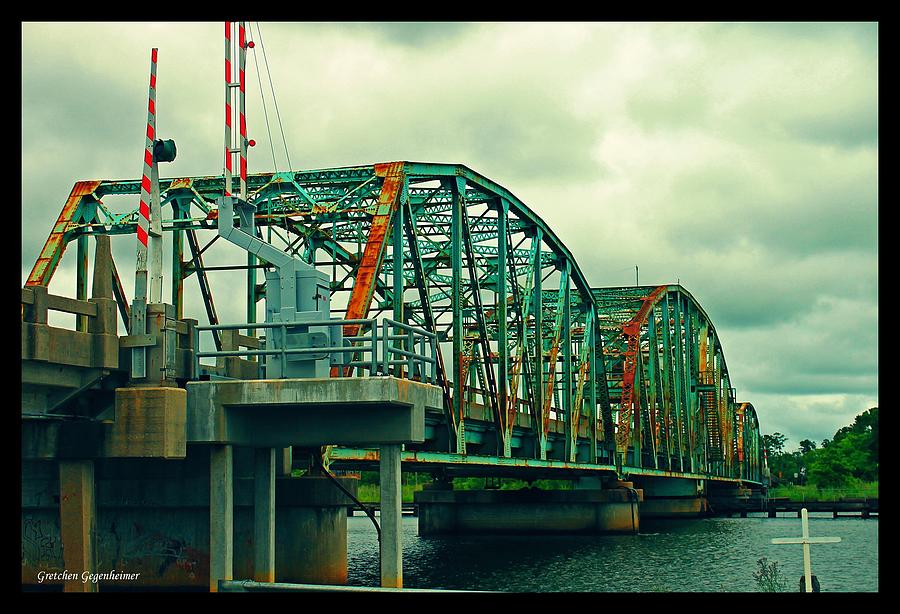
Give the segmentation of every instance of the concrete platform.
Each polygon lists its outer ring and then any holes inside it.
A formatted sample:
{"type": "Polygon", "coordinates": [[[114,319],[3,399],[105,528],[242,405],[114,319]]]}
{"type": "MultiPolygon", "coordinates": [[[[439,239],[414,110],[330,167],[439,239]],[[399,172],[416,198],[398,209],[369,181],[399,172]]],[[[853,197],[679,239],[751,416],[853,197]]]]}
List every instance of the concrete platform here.
{"type": "Polygon", "coordinates": [[[375,445],[424,441],[424,417],[426,408],[442,408],[441,389],[437,386],[391,377],[212,381],[187,383],[187,442],[192,443],[209,443],[257,446],[262,447],[317,446],[325,443],[341,445],[375,445]]]}

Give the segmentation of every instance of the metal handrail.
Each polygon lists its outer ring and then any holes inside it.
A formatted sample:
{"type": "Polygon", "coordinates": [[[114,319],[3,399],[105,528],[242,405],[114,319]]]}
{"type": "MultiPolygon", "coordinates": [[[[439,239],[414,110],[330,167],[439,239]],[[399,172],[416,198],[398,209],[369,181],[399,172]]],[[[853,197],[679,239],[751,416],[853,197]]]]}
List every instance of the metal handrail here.
{"type": "MultiPolygon", "coordinates": [[[[280,355],[283,361],[286,355],[309,354],[371,354],[368,360],[351,360],[343,366],[365,368],[370,370],[371,375],[379,375],[379,365],[383,376],[391,374],[391,367],[405,366],[406,370],[394,369],[394,376],[412,378],[418,369],[420,380],[431,383],[436,381],[437,334],[387,318],[381,320],[383,330],[379,344],[377,319],[365,319],[306,319],[288,322],[239,323],[195,326],[194,353],[195,373],[200,374],[200,358],[233,356],[238,357],[280,355]],[[353,345],[306,348],[254,349],[235,349],[203,352],[199,351],[199,332],[253,328],[261,329],[278,328],[285,329],[297,326],[340,326],[345,325],[370,325],[370,334],[343,337],[353,345]],[[389,334],[392,328],[406,332],[404,334],[389,334]],[[408,349],[391,342],[403,341],[408,349]]],[[[343,377],[344,369],[339,367],[338,371],[343,377]]]]}

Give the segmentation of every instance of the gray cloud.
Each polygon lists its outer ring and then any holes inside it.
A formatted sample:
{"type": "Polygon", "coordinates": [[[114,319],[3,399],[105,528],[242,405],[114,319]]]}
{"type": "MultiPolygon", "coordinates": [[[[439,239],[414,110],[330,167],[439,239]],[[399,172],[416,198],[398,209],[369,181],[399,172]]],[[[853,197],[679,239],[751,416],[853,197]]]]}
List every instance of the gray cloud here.
{"type": "Polygon", "coordinates": [[[826,438],[831,439],[838,429],[853,422],[854,417],[869,408],[877,405],[877,399],[867,395],[846,394],[824,395],[813,397],[795,397],[780,395],[758,394],[753,403],[757,410],[763,432],[767,434],[780,432],[788,437],[785,449],[792,451],[799,447],[799,441],[807,438],[819,443],[826,438]]]}
{"type": "Polygon", "coordinates": [[[452,22],[413,23],[407,22],[378,22],[363,24],[348,24],[341,27],[351,33],[358,30],[372,33],[386,43],[418,49],[443,45],[457,41],[477,26],[476,24],[452,22]]]}

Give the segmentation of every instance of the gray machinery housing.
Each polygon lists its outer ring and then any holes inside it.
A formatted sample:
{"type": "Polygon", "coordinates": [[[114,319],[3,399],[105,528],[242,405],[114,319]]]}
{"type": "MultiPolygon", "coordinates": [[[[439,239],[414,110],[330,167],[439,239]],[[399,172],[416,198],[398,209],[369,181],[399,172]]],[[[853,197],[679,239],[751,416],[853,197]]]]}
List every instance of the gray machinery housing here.
{"type": "MultiPolygon", "coordinates": [[[[254,218],[256,206],[233,196],[224,196],[215,200],[218,206],[218,232],[220,236],[274,266],[274,270],[266,271],[266,311],[265,319],[266,323],[299,322],[303,324],[267,329],[266,350],[342,347],[342,326],[338,324],[326,324],[330,319],[330,296],[329,277],[312,266],[280,250],[256,237],[254,218]],[[240,227],[234,227],[233,221],[235,208],[239,216],[240,227]]],[[[330,367],[343,364],[343,352],[319,353],[272,354],[266,356],[265,371],[267,379],[298,378],[329,378],[330,367]]]]}

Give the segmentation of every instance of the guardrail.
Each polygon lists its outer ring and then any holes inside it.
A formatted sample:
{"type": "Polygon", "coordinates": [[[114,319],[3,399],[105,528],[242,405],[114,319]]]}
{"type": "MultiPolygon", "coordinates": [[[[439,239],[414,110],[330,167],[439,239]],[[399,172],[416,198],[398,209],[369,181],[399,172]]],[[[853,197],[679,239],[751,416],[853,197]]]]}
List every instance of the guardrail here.
{"type": "Polygon", "coordinates": [[[46,286],[27,286],[22,288],[21,294],[22,312],[22,321],[31,323],[48,324],[48,311],[58,311],[79,316],[96,317],[97,313],[97,305],[87,300],[81,300],[49,294],[46,286]]]}
{"type": "MultiPolygon", "coordinates": [[[[283,368],[287,355],[308,354],[350,354],[350,361],[341,361],[337,369],[340,376],[344,376],[346,368],[356,368],[358,372],[366,370],[372,375],[390,375],[432,383],[436,383],[437,347],[436,335],[423,329],[385,318],[379,321],[375,319],[305,319],[289,322],[242,323],[195,326],[195,373],[199,375],[201,371],[200,359],[207,357],[223,357],[280,356],[283,368]],[[281,329],[282,339],[286,337],[287,329],[300,326],[311,327],[356,325],[361,329],[368,328],[369,332],[361,335],[343,337],[343,341],[350,345],[338,346],[295,348],[265,348],[265,340],[260,338],[260,349],[225,349],[218,351],[200,352],[200,332],[246,329],[281,329]],[[391,330],[404,331],[398,334],[391,330]]],[[[264,373],[264,366],[260,360],[260,375],[264,373]]]]}

